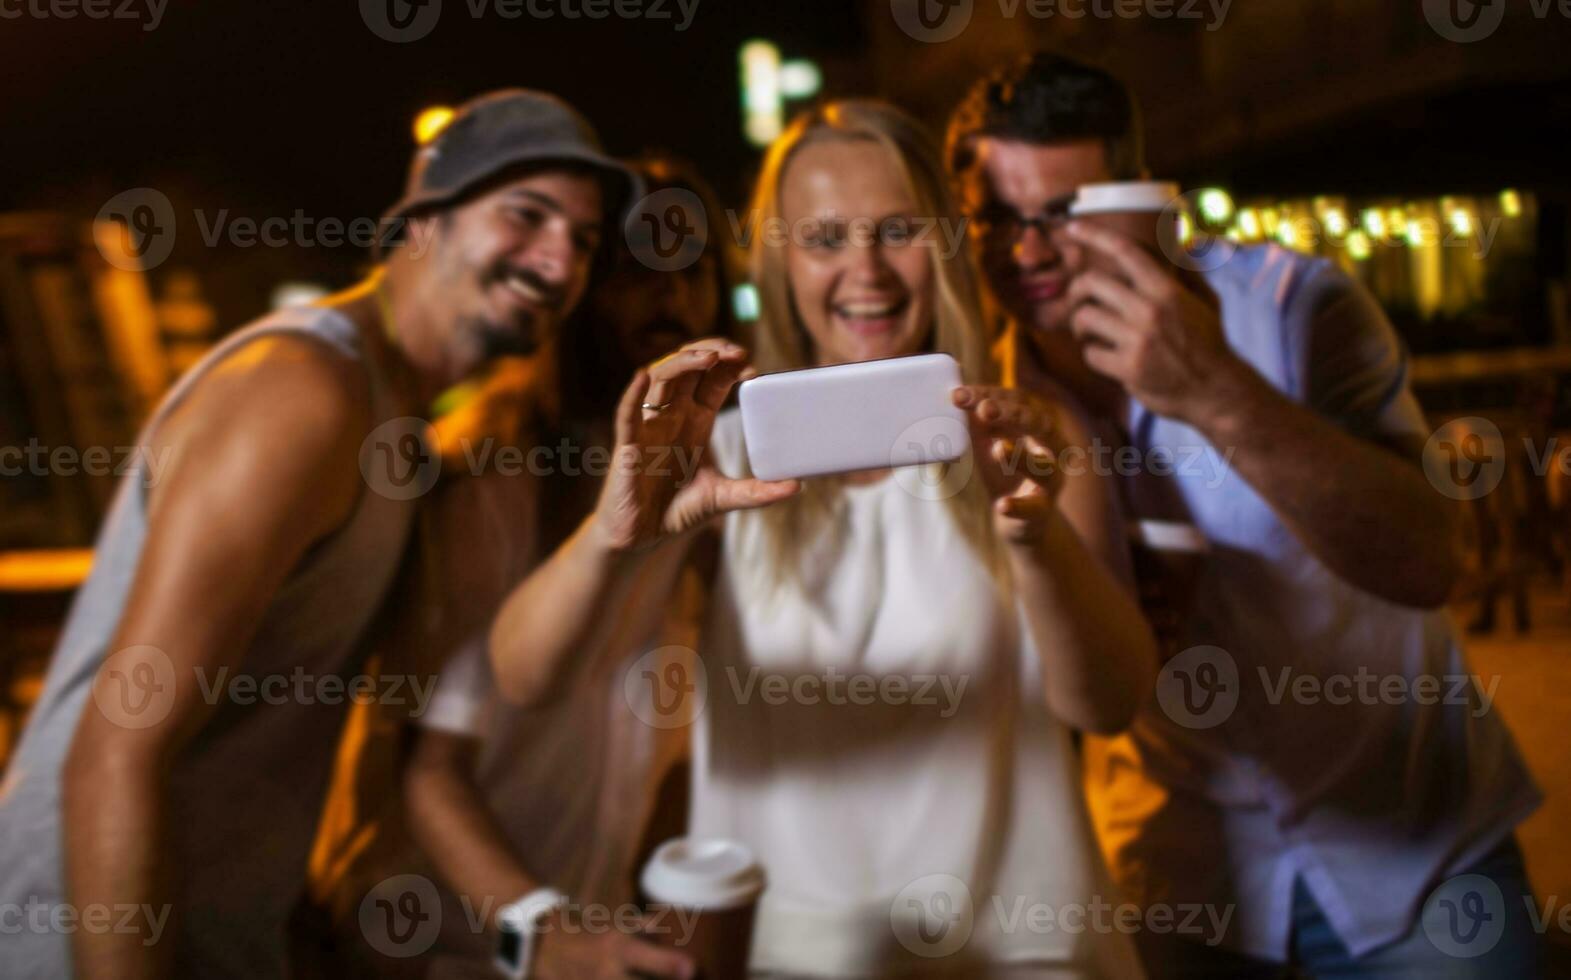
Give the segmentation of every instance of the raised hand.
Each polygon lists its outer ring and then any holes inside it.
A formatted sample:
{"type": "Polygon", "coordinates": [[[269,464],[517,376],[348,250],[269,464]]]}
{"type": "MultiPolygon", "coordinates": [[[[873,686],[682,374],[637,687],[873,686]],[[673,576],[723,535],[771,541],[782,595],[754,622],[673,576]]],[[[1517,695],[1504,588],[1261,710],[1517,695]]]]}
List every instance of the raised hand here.
{"type": "Polygon", "coordinates": [[[1025,544],[1039,542],[1056,508],[1056,500],[1064,479],[1057,459],[1063,445],[1057,431],[1054,406],[1042,396],[1023,390],[970,384],[953,389],[953,402],[968,412],[974,463],[993,501],[994,525],[999,535],[1007,542],[1025,544]]]}
{"type": "Polygon", "coordinates": [[[606,543],[614,550],[633,551],[649,548],[670,537],[686,533],[729,511],[761,507],[789,497],[800,490],[800,482],[726,478],[714,465],[708,446],[715,419],[733,385],[754,375],[745,348],[722,339],[708,338],[690,343],[638,373],[624,393],[616,413],[613,462],[597,506],[596,521],[606,543]]]}
{"type": "Polygon", "coordinates": [[[1069,225],[1068,232],[1080,242],[1110,259],[1120,272],[1116,275],[1093,269],[1075,275],[1068,294],[1077,304],[1070,323],[1077,337],[1090,340],[1084,355],[1087,366],[1119,382],[1126,391],[1155,413],[1195,424],[1211,408],[1210,401],[1224,375],[1253,372],[1229,348],[1224,338],[1219,309],[1212,296],[1188,285],[1137,242],[1115,232],[1083,222],[1069,225]]]}

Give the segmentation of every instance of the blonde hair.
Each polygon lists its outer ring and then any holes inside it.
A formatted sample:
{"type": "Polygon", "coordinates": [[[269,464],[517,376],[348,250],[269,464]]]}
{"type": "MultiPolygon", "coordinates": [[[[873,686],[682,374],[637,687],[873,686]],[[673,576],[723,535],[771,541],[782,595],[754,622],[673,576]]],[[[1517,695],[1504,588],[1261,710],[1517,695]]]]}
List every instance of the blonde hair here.
{"type": "MultiPolygon", "coordinates": [[[[784,225],[780,194],[787,169],[802,147],[824,142],[863,141],[882,146],[905,179],[919,216],[949,223],[947,227],[964,231],[936,146],[919,122],[889,104],[872,100],[842,100],[828,103],[799,116],[769,148],[755,189],[751,217],[760,229],[784,225]]],[[[934,320],[927,349],[955,357],[966,383],[992,383],[994,373],[982,320],[976,276],[965,247],[948,252],[929,245],[934,269],[934,320]]],[[[750,275],[759,295],[759,321],[751,327],[751,346],[758,369],[767,373],[813,366],[811,342],[794,310],[785,246],[756,235],[749,254],[750,275]]],[[[797,573],[804,550],[838,513],[844,482],[840,477],[809,480],[797,497],[750,514],[761,522],[765,555],[760,567],[776,587],[797,573]]],[[[988,495],[980,480],[968,476],[959,492],[943,501],[967,540],[989,568],[998,571],[998,551],[992,529],[988,495]]]]}

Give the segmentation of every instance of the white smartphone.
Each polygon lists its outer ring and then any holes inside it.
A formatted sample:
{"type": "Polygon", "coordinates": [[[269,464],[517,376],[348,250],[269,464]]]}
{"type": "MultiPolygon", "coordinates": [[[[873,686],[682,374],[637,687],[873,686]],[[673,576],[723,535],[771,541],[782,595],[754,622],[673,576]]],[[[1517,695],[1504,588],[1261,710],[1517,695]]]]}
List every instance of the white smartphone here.
{"type": "Polygon", "coordinates": [[[951,391],[962,383],[959,366],[948,354],[936,353],[772,373],[742,383],[738,394],[747,453],[754,477],[777,480],[958,460],[971,449],[966,413],[953,404],[951,391]]]}

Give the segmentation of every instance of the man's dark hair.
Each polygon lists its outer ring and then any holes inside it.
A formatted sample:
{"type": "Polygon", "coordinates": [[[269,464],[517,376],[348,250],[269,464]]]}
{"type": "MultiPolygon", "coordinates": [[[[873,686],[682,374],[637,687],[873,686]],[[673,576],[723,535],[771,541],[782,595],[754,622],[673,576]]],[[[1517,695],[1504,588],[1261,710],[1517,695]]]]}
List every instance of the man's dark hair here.
{"type": "MultiPolygon", "coordinates": [[[[565,323],[557,350],[557,373],[563,418],[571,421],[611,416],[633,370],[641,365],[622,363],[617,350],[604,348],[593,324],[593,315],[588,303],[584,301],[565,323]]],[[[732,259],[726,247],[729,232],[720,203],[712,188],[689,162],[670,154],[649,152],[629,162],[643,180],[648,195],[674,188],[696,195],[708,220],[706,248],[714,256],[713,271],[718,303],[712,334],[734,339],[738,330],[732,306],[732,259]]],[[[630,250],[625,232],[619,226],[604,244],[591,271],[589,291],[624,267],[646,275],[667,276],[682,274],[648,269],[630,250]]]]}
{"type": "Polygon", "coordinates": [[[946,143],[946,160],[952,174],[963,174],[975,164],[975,145],[977,138],[988,137],[1045,145],[1096,138],[1104,142],[1109,170],[1115,180],[1138,180],[1144,171],[1144,152],[1138,107],[1129,89],[1119,79],[1100,69],[1050,52],[1037,52],[977,82],[952,115],[946,143]]]}

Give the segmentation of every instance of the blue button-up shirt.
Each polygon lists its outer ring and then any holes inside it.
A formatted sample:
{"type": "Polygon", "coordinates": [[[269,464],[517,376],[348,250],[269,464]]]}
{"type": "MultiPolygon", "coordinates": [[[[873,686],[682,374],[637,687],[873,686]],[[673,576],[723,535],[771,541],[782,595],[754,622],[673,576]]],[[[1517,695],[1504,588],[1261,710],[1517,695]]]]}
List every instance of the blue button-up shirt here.
{"type": "MultiPolygon", "coordinates": [[[[1130,419],[1130,440],[1147,461],[1159,461],[1163,479],[1210,542],[1183,647],[1191,648],[1168,664],[1154,699],[1127,734],[1087,746],[1087,783],[1091,808],[1114,875],[1136,901],[1237,906],[1224,946],[1279,962],[1288,958],[1293,882],[1301,878],[1351,953],[1358,956],[1409,933],[1430,889],[1498,844],[1540,800],[1493,702],[1491,679],[1472,676],[1447,613],[1398,607],[1342,581],[1313,556],[1259,494],[1230,466],[1227,448],[1211,446],[1195,430],[1134,405],[1130,419]]],[[[1270,246],[1238,249],[1206,278],[1221,300],[1224,331],[1231,348],[1283,394],[1362,436],[1426,436],[1425,421],[1407,385],[1405,353],[1376,301],[1331,263],[1270,246]]]]}

